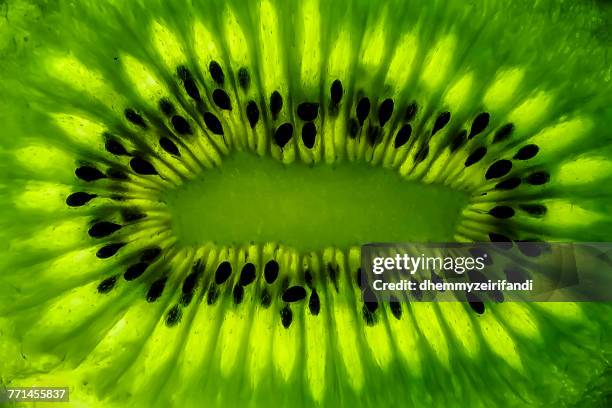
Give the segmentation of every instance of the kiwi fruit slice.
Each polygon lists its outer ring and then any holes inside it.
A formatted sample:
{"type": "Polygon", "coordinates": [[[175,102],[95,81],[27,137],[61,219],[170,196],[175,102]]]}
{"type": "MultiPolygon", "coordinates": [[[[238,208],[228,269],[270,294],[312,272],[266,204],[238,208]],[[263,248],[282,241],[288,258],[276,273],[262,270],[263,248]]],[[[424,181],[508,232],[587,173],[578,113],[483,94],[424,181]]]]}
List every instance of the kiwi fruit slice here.
{"type": "Polygon", "coordinates": [[[610,9],[606,2],[500,1],[223,0],[163,1],[7,1],[0,2],[0,97],[0,272],[0,382],[2,386],[68,386],[74,406],[371,406],[442,407],[609,406],[611,399],[610,352],[611,306],[599,303],[417,303],[403,299],[363,303],[360,285],[360,245],[372,241],[610,241],[612,237],[612,142],[610,9]]]}

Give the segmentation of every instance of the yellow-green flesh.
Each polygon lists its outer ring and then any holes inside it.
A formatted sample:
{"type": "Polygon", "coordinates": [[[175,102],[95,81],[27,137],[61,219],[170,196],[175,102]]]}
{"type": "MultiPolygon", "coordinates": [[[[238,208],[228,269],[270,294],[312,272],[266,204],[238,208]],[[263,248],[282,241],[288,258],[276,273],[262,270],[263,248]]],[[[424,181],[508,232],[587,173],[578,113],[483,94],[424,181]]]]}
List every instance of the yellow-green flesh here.
{"type": "Polygon", "coordinates": [[[224,160],[223,166],[164,194],[162,200],[167,204],[173,220],[172,229],[182,245],[199,245],[211,241],[221,245],[243,245],[252,242],[278,242],[307,252],[329,246],[348,247],[370,242],[452,242],[460,213],[467,202],[467,194],[443,187],[403,180],[400,176],[387,170],[362,164],[344,163],[311,167],[304,164],[286,166],[268,158],[261,158],[245,153],[234,153],[224,160]]]}
{"type": "Polygon", "coordinates": [[[480,314],[467,304],[401,302],[398,313],[389,302],[378,302],[375,312],[368,312],[358,287],[359,245],[374,241],[491,241],[498,233],[512,240],[612,241],[612,79],[609,7],[586,1],[338,0],[48,1],[0,1],[0,357],[0,386],[69,386],[74,407],[267,407],[602,407],[611,405],[612,310],[607,303],[489,303],[480,314]],[[319,103],[314,146],[305,146],[297,107],[304,102],[319,103]],[[128,176],[124,181],[107,177],[87,182],[74,172],[89,165],[109,176],[114,169],[128,176]],[[468,134],[484,112],[490,119],[484,129],[452,150],[450,146],[462,130],[468,134]],[[350,133],[359,100],[368,97],[372,108],[355,135],[350,133]],[[159,248],[159,257],[146,260],[147,271],[133,279],[125,274],[152,248],[159,248]],[[122,228],[99,239],[90,235],[98,222],[114,222],[122,228]],[[303,286],[307,298],[290,304],[282,300],[286,287],[303,286]],[[395,102],[391,118],[381,127],[378,110],[387,97],[395,102]],[[274,135],[281,125],[293,124],[293,136],[281,147],[274,135]],[[131,162],[135,157],[148,161],[158,174],[141,175],[131,162]],[[212,95],[219,88],[228,94],[233,110],[220,109],[212,95]],[[96,196],[79,207],[67,206],[67,197],[84,192],[96,196]],[[215,134],[204,120],[204,111],[217,116],[225,134],[215,134]],[[114,155],[105,145],[111,136],[122,143],[129,155],[114,155]],[[395,147],[397,132],[408,123],[412,129],[410,141],[395,147]],[[278,278],[270,284],[264,272],[271,259],[279,264],[278,278]],[[245,108],[250,101],[259,106],[259,121],[251,126],[245,108]],[[216,283],[217,269],[228,261],[233,272],[223,283],[216,283]],[[342,100],[332,107],[331,89],[335,80],[342,82],[342,100]],[[275,90],[283,97],[283,108],[273,117],[270,100],[275,90]],[[171,120],[178,114],[190,125],[191,134],[181,134],[171,120]],[[521,149],[535,144],[539,150],[533,158],[515,158],[521,149]],[[211,73],[210,63],[218,63],[226,78],[221,85],[211,73]],[[112,244],[126,244],[104,260],[98,252],[112,244]],[[253,264],[256,279],[243,285],[240,275],[253,264]],[[186,70],[201,96],[199,100],[187,91],[186,70]],[[181,152],[173,155],[159,145],[164,136],[181,152]],[[490,215],[501,206],[514,212],[508,219],[490,215]],[[512,189],[498,188],[498,183],[515,178],[521,183],[512,189]],[[513,130],[505,140],[496,140],[500,130],[511,123],[513,130]],[[465,164],[482,147],[488,152],[472,165],[465,164]],[[138,114],[145,125],[128,120],[126,108],[138,114]],[[238,73],[245,68],[251,83],[243,88],[238,73]],[[449,122],[434,133],[435,123],[448,112],[449,122]],[[173,105],[172,115],[159,108],[163,100],[173,105]],[[411,103],[419,105],[415,116],[405,115],[411,103]],[[498,169],[505,160],[513,164],[506,174],[498,169]],[[373,144],[368,137],[378,128],[381,137],[373,144]]]}

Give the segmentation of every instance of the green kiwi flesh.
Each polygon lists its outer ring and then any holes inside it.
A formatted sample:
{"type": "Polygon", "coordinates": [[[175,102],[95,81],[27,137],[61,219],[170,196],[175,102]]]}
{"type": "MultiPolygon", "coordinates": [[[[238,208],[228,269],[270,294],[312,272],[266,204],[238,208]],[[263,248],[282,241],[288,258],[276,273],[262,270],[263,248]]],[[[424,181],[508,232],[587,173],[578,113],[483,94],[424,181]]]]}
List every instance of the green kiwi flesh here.
{"type": "Polygon", "coordinates": [[[281,242],[285,245],[305,251],[311,251],[330,246],[345,248],[367,242],[400,242],[408,237],[416,242],[453,241],[458,219],[467,202],[467,194],[439,186],[407,181],[396,174],[382,168],[350,163],[333,166],[310,166],[302,164],[285,165],[273,160],[262,158],[246,153],[235,153],[225,159],[222,166],[206,173],[206,177],[186,183],[179,188],[168,191],[162,198],[173,216],[172,230],[182,245],[196,246],[211,241],[221,245],[244,245],[250,242],[281,242]]]}
{"type": "Polygon", "coordinates": [[[489,407],[606,406],[611,400],[611,305],[588,303],[424,303],[400,301],[363,303],[360,282],[360,245],[372,241],[610,241],[612,237],[612,93],[608,5],[601,2],[458,1],[270,0],[265,1],[0,1],[4,21],[0,33],[0,122],[0,386],[69,386],[73,406],[324,406],[489,407]]]}

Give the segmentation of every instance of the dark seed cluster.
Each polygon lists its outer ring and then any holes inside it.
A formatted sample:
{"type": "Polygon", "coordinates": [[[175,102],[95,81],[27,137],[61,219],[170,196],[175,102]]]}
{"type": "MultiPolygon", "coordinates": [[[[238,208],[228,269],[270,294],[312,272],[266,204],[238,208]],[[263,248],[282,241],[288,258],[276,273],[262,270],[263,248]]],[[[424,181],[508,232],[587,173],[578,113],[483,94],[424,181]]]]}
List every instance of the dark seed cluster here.
{"type": "MultiPolygon", "coordinates": [[[[347,98],[342,80],[333,79],[323,101],[303,100],[293,103],[277,90],[259,100],[233,98],[234,87],[245,94],[253,84],[250,71],[246,66],[228,74],[216,60],[207,67],[207,81],[214,83],[212,90],[203,85],[187,66],[178,66],[175,73],[178,88],[196,109],[196,115],[181,113],[181,102],[173,102],[169,96],[156,100],[157,114],[133,105],[123,108],[122,131],[104,133],[104,159],[80,161],[73,172],[82,188],[67,196],[66,205],[70,207],[92,206],[101,199],[111,199],[117,212],[105,211],[87,225],[87,232],[97,243],[96,257],[101,260],[118,259],[126,266],[122,274],[106,277],[96,286],[99,294],[108,294],[122,281],[146,281],[146,301],[152,304],[163,296],[173,273],[158,262],[165,250],[158,246],[135,250],[131,248],[128,230],[147,218],[147,213],[124,204],[129,195],[125,181],[144,182],[163,179],[164,172],[158,164],[179,161],[192,154],[187,143],[197,137],[200,129],[214,140],[224,141],[231,128],[226,119],[230,112],[242,114],[252,131],[271,120],[269,134],[272,145],[283,150],[290,142],[301,143],[308,149],[314,149],[320,136],[320,123],[324,120],[336,120],[343,111],[346,115],[346,133],[350,140],[364,140],[371,148],[386,142],[397,151],[414,148],[414,166],[439,153],[438,142],[460,161],[452,166],[479,173],[483,183],[491,183],[490,190],[500,193],[546,185],[550,180],[550,173],[532,162],[541,148],[533,143],[515,146],[511,157],[491,157],[497,150],[496,145],[508,141],[516,130],[513,123],[497,123],[488,111],[477,112],[464,125],[452,112],[442,109],[430,113],[415,101],[401,102],[392,98],[374,98],[357,89],[354,97],[347,98]]],[[[338,294],[340,290],[340,268],[328,262],[321,271],[305,270],[302,282],[289,282],[275,259],[270,259],[264,264],[261,281],[255,263],[245,262],[236,272],[229,261],[220,262],[209,279],[205,273],[201,260],[195,263],[190,274],[185,277],[180,288],[180,298],[166,311],[165,324],[170,327],[180,323],[184,309],[194,301],[199,289],[207,305],[214,305],[227,294],[236,307],[245,302],[248,291],[254,291],[258,302],[264,309],[279,304],[280,323],[287,329],[291,326],[296,308],[303,307],[313,316],[320,315],[322,304],[319,284],[327,284],[338,294]]],[[[516,203],[508,200],[492,204],[486,212],[491,218],[489,239],[503,249],[521,243],[510,223],[515,216],[545,217],[547,206],[537,202],[516,203]]],[[[394,297],[385,306],[364,284],[359,270],[356,283],[361,290],[363,303],[361,312],[365,324],[375,325],[382,310],[388,310],[395,319],[402,319],[402,302],[394,297]]],[[[468,298],[467,303],[477,313],[482,314],[486,308],[480,299],[468,298]]],[[[538,256],[539,252],[526,245],[523,250],[526,256],[538,256]]],[[[514,280],[521,272],[512,270],[507,272],[514,280]]],[[[433,273],[432,279],[442,279],[433,273]]]]}

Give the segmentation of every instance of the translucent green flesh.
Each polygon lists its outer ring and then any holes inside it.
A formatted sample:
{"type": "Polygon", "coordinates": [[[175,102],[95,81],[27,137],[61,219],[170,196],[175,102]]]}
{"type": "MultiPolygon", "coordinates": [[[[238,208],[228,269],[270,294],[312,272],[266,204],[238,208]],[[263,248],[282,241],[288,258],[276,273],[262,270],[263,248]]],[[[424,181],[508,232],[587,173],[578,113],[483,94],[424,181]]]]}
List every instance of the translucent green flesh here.
{"type": "Polygon", "coordinates": [[[315,250],[329,246],[344,248],[369,242],[402,242],[451,241],[461,212],[467,201],[467,194],[439,186],[429,185],[404,180],[398,174],[364,164],[344,163],[311,167],[304,164],[284,165],[268,158],[262,158],[246,153],[234,153],[226,159],[221,167],[166,193],[163,197],[172,215],[174,232],[183,245],[196,245],[211,241],[221,245],[276,242],[302,250],[315,250]]]}
{"type": "Polygon", "coordinates": [[[0,385],[69,385],[74,406],[287,407],[540,407],[605,406],[611,393],[612,324],[610,304],[486,304],[485,314],[478,315],[466,304],[401,303],[401,318],[394,317],[389,304],[379,303],[372,325],[366,324],[358,281],[359,247],[345,248],[358,240],[489,240],[489,232],[503,232],[515,239],[612,240],[611,80],[609,22],[593,5],[570,1],[354,0],[193,0],[188,2],[100,0],[32,2],[13,0],[0,3],[0,243],[0,385]],[[544,169],[550,173],[550,183],[507,190],[494,189],[498,179],[485,180],[487,169],[499,159],[513,160],[511,178],[544,169]],[[107,132],[151,162],[163,177],[135,175],[128,156],[114,156],[103,149],[107,132]],[[287,329],[281,323],[284,285],[299,285],[320,296],[320,314],[312,314],[307,299],[290,305],[294,319],[287,329]],[[320,102],[315,146],[308,148],[302,143],[296,105],[305,101],[320,102]],[[73,171],[85,161],[104,172],[117,167],[129,175],[128,180],[84,182],[73,171]],[[164,252],[139,279],[128,281],[122,275],[153,244],[164,252]],[[369,143],[366,130],[379,126],[378,109],[383,98],[393,98],[396,107],[375,148],[369,143]],[[477,114],[490,113],[488,128],[451,153],[449,145],[460,130],[469,131],[477,114]],[[392,139],[405,122],[404,111],[413,100],[419,105],[410,142],[396,149],[392,139]],[[366,94],[373,106],[357,138],[348,137],[348,122],[355,117],[355,103],[366,94]],[[191,125],[192,135],[179,135],[158,106],[165,97],[191,125]],[[124,224],[121,230],[103,239],[91,239],[86,230],[99,219],[124,224]],[[234,292],[247,261],[256,267],[256,280],[244,288],[244,299],[236,305],[234,292]],[[180,65],[189,68],[203,101],[196,104],[176,71],[180,65]],[[273,140],[274,130],[287,121],[295,125],[294,136],[281,150],[273,140]],[[79,209],[66,207],[66,197],[77,190],[99,195],[79,209]],[[340,79],[345,90],[337,113],[329,111],[330,85],[340,79]],[[201,122],[203,110],[213,111],[226,130],[222,138],[201,122]],[[234,109],[225,112],[214,105],[211,93],[221,86],[227,93],[234,109]],[[275,121],[267,103],[273,91],[281,92],[285,105],[275,121]],[[254,129],[245,118],[245,104],[253,99],[262,113],[254,129]],[[528,161],[512,159],[520,147],[535,142],[540,152],[528,161]],[[191,303],[184,300],[185,283],[195,270],[201,272],[191,303]],[[261,273],[272,258],[279,263],[279,279],[268,284],[261,273]],[[226,283],[214,284],[215,270],[227,260],[234,270],[226,283]],[[127,244],[108,260],[95,257],[100,247],[119,242],[127,244]],[[487,214],[497,204],[512,207],[517,213],[506,221],[487,214]],[[465,159],[480,145],[489,150],[481,162],[466,168],[465,159]],[[145,129],[125,120],[124,108],[136,110],[149,126],[145,129]],[[444,111],[452,113],[449,124],[430,138],[435,119],[444,111]],[[226,72],[223,86],[213,81],[208,68],[215,60],[226,72]],[[171,155],[158,145],[161,135],[175,141],[182,156],[171,155]],[[493,144],[495,132],[509,122],[516,128],[509,138],[493,144]],[[148,214],[143,220],[126,222],[121,211],[132,208],[148,214]],[[167,279],[163,295],[147,302],[148,293],[160,279],[167,279]],[[118,284],[107,294],[97,293],[102,280],[116,275],[118,284]],[[237,71],[247,68],[251,81],[248,90],[240,87],[237,71]],[[166,323],[170,310],[181,310],[182,321],[172,327],[166,323]],[[524,212],[524,205],[545,205],[545,215],[524,212]],[[430,152],[419,164],[415,159],[427,144],[430,152]],[[282,167],[282,182],[270,186],[282,167]],[[312,288],[305,283],[306,270],[313,277],[312,288]],[[369,190],[350,201],[357,188],[369,190]],[[168,196],[169,208],[159,200],[168,196]]]}

